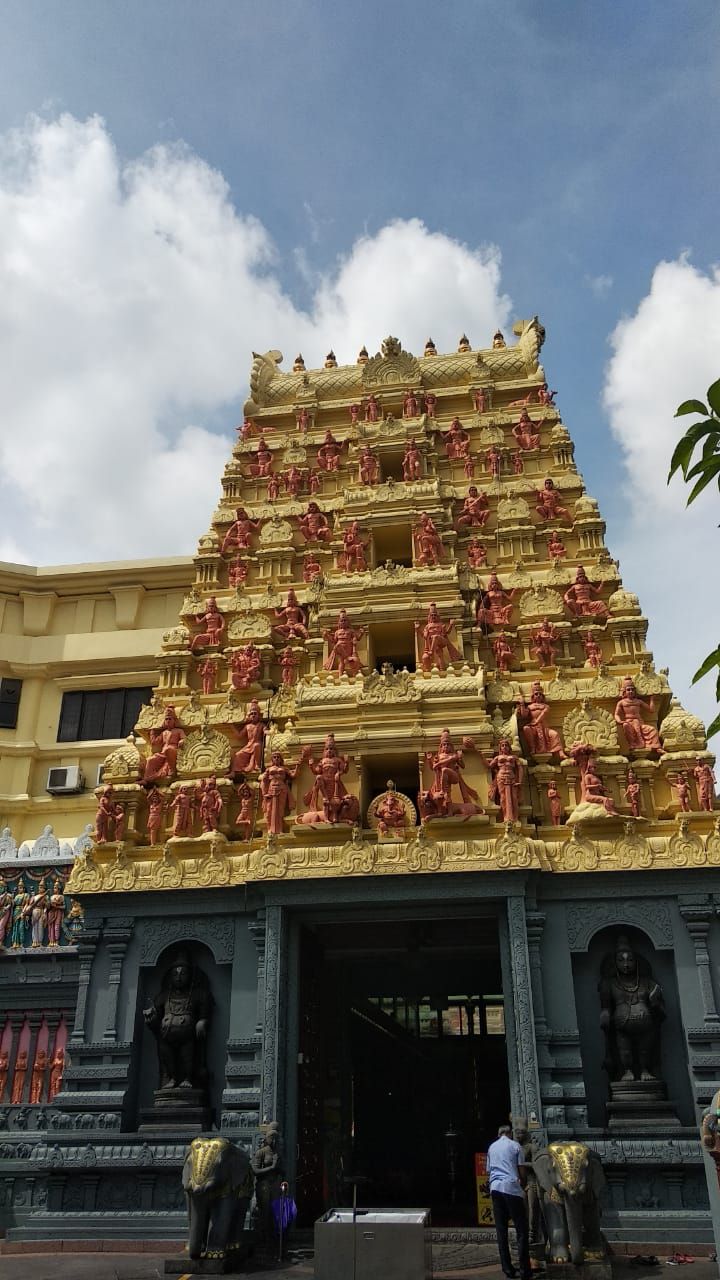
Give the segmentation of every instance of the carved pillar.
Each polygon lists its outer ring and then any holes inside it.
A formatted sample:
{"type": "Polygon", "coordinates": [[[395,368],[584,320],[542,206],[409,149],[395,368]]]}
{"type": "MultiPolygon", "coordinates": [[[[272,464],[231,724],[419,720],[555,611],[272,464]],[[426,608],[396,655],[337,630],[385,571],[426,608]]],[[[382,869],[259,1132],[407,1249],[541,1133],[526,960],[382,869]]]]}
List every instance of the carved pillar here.
{"type": "Polygon", "coordinates": [[[538,1063],[535,1034],[535,1021],[525,905],[524,896],[512,895],[507,898],[507,909],[509,976],[512,990],[517,1068],[517,1091],[522,1111],[533,1128],[542,1124],[538,1063]]]}
{"type": "Polygon", "coordinates": [[[285,996],[286,990],[285,975],[287,946],[285,913],[282,907],[268,906],[266,910],[265,953],[264,1013],[262,1061],[261,1114],[262,1119],[279,1119],[284,1105],[284,1082],[285,1068],[284,1055],[280,1051],[280,1029],[285,1024],[285,996]]]}
{"type": "Polygon", "coordinates": [[[102,1039],[115,1041],[117,1037],[117,1006],[124,959],[133,930],[134,924],[132,919],[118,920],[104,930],[104,938],[106,942],[110,959],[110,967],[108,980],[106,1024],[102,1039]]]}
{"type": "Polygon", "coordinates": [[[85,1038],[85,1021],[87,1009],[87,999],[92,966],[96,948],[100,935],[100,929],[84,929],[78,944],[79,967],[78,990],[74,1027],[70,1039],[70,1043],[82,1043],[85,1038]]]}
{"type": "Polygon", "coordinates": [[[265,943],[266,929],[265,910],[261,909],[258,913],[256,918],[248,921],[248,928],[258,953],[257,970],[257,1000],[256,1033],[262,1033],[265,1003],[265,943]]]}
{"type": "Polygon", "coordinates": [[[679,909],[695,948],[695,960],[704,1014],[704,1024],[713,1026],[720,1023],[712,980],[707,940],[712,914],[712,904],[692,903],[684,902],[680,898],[679,909]]]}

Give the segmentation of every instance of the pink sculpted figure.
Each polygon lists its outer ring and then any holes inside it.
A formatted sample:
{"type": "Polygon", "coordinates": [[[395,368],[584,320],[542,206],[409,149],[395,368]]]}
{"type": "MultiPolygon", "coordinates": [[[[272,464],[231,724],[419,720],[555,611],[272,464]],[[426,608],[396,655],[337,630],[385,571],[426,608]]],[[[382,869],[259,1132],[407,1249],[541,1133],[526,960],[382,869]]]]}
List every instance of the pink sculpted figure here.
{"type": "Polygon", "coordinates": [[[243,586],[246,581],[249,573],[249,565],[238,556],[230,565],[228,572],[229,585],[233,587],[243,586]]]}
{"type": "Polygon", "coordinates": [[[365,421],[373,423],[378,422],[380,415],[380,406],[378,401],[373,393],[368,398],[365,404],[365,421]]]}
{"type": "Polygon", "coordinates": [[[191,645],[192,652],[205,647],[215,647],[219,645],[225,628],[224,618],[219,609],[215,596],[210,596],[206,603],[205,612],[196,616],[195,620],[204,628],[193,638],[191,645]]]}
{"type": "Polygon", "coordinates": [[[272,835],[282,835],[284,827],[284,817],[293,809],[291,785],[297,774],[298,766],[287,767],[279,750],[271,753],[271,762],[260,777],[260,795],[268,833],[272,835]]]}
{"type": "Polygon", "coordinates": [[[414,436],[407,444],[402,462],[403,479],[407,482],[416,481],[421,478],[421,455],[414,436]]]}
{"type": "Polygon", "coordinates": [[[270,475],[272,468],[273,456],[263,435],[258,441],[258,445],[255,455],[255,461],[249,465],[249,475],[254,478],[264,478],[270,475]]]}
{"type": "Polygon", "coordinates": [[[418,417],[419,412],[419,404],[418,399],[414,391],[408,389],[405,394],[403,400],[403,417],[410,418],[418,417]]]}
{"type": "Polygon", "coordinates": [[[475,473],[475,461],[469,453],[468,454],[465,459],[463,468],[465,476],[468,480],[473,480],[475,473]]]}
{"type": "Polygon", "coordinates": [[[538,389],[538,399],[539,403],[545,406],[554,405],[554,401],[557,391],[549,391],[547,383],[543,383],[542,387],[538,389]]]}
{"type": "Polygon", "coordinates": [[[299,525],[306,542],[317,541],[326,542],[331,539],[332,533],[326,517],[320,510],[316,502],[310,501],[306,511],[299,519],[299,525]]]}
{"type": "Polygon", "coordinates": [[[603,588],[594,586],[588,579],[584,568],[580,565],[577,569],[574,582],[564,594],[564,601],[571,613],[578,617],[592,616],[606,620],[609,616],[609,609],[602,600],[592,600],[593,593],[598,596],[603,588]]]}
{"type": "Polygon", "coordinates": [[[492,647],[495,658],[497,671],[504,674],[511,671],[514,649],[503,631],[492,641],[492,647]]]}
{"type": "Polygon", "coordinates": [[[473,390],[472,394],[475,411],[479,413],[484,413],[489,407],[489,400],[488,389],[484,387],[480,387],[473,390]]]}
{"type": "Polygon", "coordinates": [[[332,432],[328,429],[325,434],[323,441],[317,452],[317,464],[320,469],[324,471],[337,471],[339,466],[339,461],[342,447],[332,434],[332,432]]]}
{"type": "Polygon", "coordinates": [[[445,446],[448,460],[463,459],[467,456],[470,446],[470,436],[464,429],[457,415],[452,421],[448,430],[445,434],[445,446]]]}
{"type": "Polygon", "coordinates": [[[293,463],[284,474],[284,480],[286,491],[292,498],[296,498],[302,489],[304,484],[304,472],[293,463]]]}
{"type": "Polygon", "coordinates": [[[696,780],[699,806],[702,811],[712,812],[715,805],[715,793],[714,788],[716,780],[712,767],[705,761],[698,757],[693,773],[696,780]]]}
{"type": "Polygon", "coordinates": [[[559,733],[548,725],[547,720],[550,709],[539,681],[534,681],[531,687],[530,701],[526,703],[522,698],[517,704],[517,719],[522,728],[523,737],[531,754],[551,754],[566,758],[559,733]]]}
{"type": "Polygon", "coordinates": [[[583,645],[586,656],[587,665],[595,669],[599,668],[602,663],[602,649],[599,643],[595,639],[592,631],[588,631],[583,638],[583,645]]]}
{"type": "Polygon", "coordinates": [[[52,947],[59,945],[61,928],[65,910],[65,901],[63,884],[60,879],[56,878],[53,885],[53,892],[48,900],[47,917],[48,945],[52,947]]]}
{"type": "Polygon", "coordinates": [[[188,785],[184,785],[178,791],[170,805],[175,814],[172,834],[176,837],[191,836],[195,805],[195,789],[188,785]]]}
{"type": "Polygon", "coordinates": [[[616,815],[616,810],[612,798],[608,795],[602,780],[597,771],[594,749],[587,744],[580,743],[574,745],[570,750],[570,755],[580,770],[581,802],[603,806],[609,815],[616,815]]]}
{"type": "Polygon", "coordinates": [[[252,642],[245,647],[234,652],[230,659],[230,676],[232,688],[239,690],[244,690],[259,679],[261,668],[261,661],[260,652],[252,642]]]}
{"type": "Polygon", "coordinates": [[[236,428],[239,439],[243,442],[251,438],[255,431],[255,426],[251,419],[245,418],[242,424],[241,424],[236,428]]]}
{"type": "Polygon", "coordinates": [[[365,485],[374,485],[378,482],[379,476],[379,462],[377,457],[369,445],[364,445],[361,451],[359,459],[359,478],[361,483],[365,485]]]}
{"type": "Polygon", "coordinates": [[[519,449],[524,451],[537,449],[540,445],[540,434],[533,430],[534,424],[528,414],[527,409],[523,408],[518,423],[513,426],[512,433],[515,438],[519,449]]]}
{"type": "Polygon", "coordinates": [[[437,402],[437,398],[435,394],[431,392],[426,392],[424,398],[424,410],[427,416],[434,419],[437,402]]]}
{"type": "Polygon", "coordinates": [[[311,753],[304,755],[315,779],[313,786],[303,797],[303,801],[308,807],[308,812],[300,819],[307,822],[324,821],[329,823],[354,822],[359,815],[359,805],[357,798],[348,793],[342,780],[349,767],[348,757],[339,754],[333,733],[326,735],[322,758],[316,762],[311,753]]]}
{"type": "Polygon", "coordinates": [[[553,826],[560,826],[562,817],[562,801],[556,782],[550,782],[547,787],[547,794],[549,806],[551,822],[553,826]]]}
{"type": "Polygon", "coordinates": [[[289,589],[285,604],[281,607],[274,610],[275,616],[279,621],[275,624],[273,629],[287,641],[294,640],[306,640],[309,634],[307,626],[307,610],[299,603],[294,589],[289,589]]]}
{"type": "Polygon", "coordinates": [[[626,786],[624,794],[629,804],[632,816],[637,819],[640,815],[640,806],[641,786],[634,771],[629,769],[627,775],[626,786]]]}
{"type": "Polygon", "coordinates": [[[541,624],[530,634],[530,651],[538,660],[541,667],[549,667],[553,665],[556,652],[560,642],[560,638],[555,627],[545,617],[541,624]]]}
{"type": "Polygon", "coordinates": [[[312,553],[305,556],[303,562],[303,581],[308,584],[322,576],[322,568],[320,563],[315,554],[312,553]]]}
{"type": "Polygon", "coordinates": [[[408,817],[403,802],[397,794],[394,781],[388,780],[386,784],[387,790],[375,807],[375,816],[377,820],[379,834],[385,837],[397,833],[404,833],[408,821],[408,817]]]}
{"type": "Polygon", "coordinates": [[[524,464],[521,451],[517,450],[513,455],[513,471],[516,476],[524,473],[524,464]]]}
{"type": "Polygon", "coordinates": [[[280,490],[280,476],[272,472],[268,477],[267,486],[267,501],[274,502],[279,498],[280,490]]]}
{"type": "Polygon", "coordinates": [[[469,565],[475,570],[487,565],[487,549],[485,545],[479,541],[476,537],[472,537],[467,546],[467,557],[469,565]]]}
{"type": "Polygon", "coordinates": [[[360,406],[356,403],[349,406],[349,413],[351,425],[355,426],[358,423],[360,411],[360,406]]]}
{"type": "Polygon", "coordinates": [[[309,471],[308,478],[308,490],[311,495],[317,495],[322,490],[322,480],[321,473],[317,468],[313,468],[309,471]]]}
{"type": "Polygon", "coordinates": [[[461,771],[465,769],[464,749],[475,749],[471,739],[464,740],[462,748],[456,750],[448,728],[441,732],[437,752],[425,752],[425,763],[432,769],[434,778],[430,788],[419,792],[419,807],[422,818],[461,816],[467,818],[482,812],[477,792],[464,781],[461,771]],[[452,788],[459,787],[462,804],[452,799],[452,788]]]}
{"type": "Polygon", "coordinates": [[[114,805],[113,814],[115,840],[118,842],[124,841],[126,824],[126,814],[124,805],[119,802],[114,805]]]}
{"type": "Polygon", "coordinates": [[[361,535],[358,521],[353,521],[343,535],[343,550],[341,554],[341,566],[345,572],[361,572],[367,569],[367,562],[365,553],[369,543],[369,539],[363,539],[361,535]]]}
{"type": "Polygon", "coordinates": [[[449,636],[454,626],[454,621],[443,622],[439,615],[436,603],[432,602],[429,607],[426,623],[416,622],[415,627],[417,633],[422,639],[421,667],[425,671],[430,671],[434,666],[444,671],[446,667],[445,656],[446,651],[450,662],[458,661],[461,655],[457,648],[449,642],[449,636]]]}
{"type": "Polygon", "coordinates": [[[366,627],[352,628],[346,610],[342,609],[339,614],[335,628],[325,630],[323,634],[329,645],[329,653],[323,668],[328,671],[337,669],[339,676],[346,674],[353,676],[360,670],[362,664],[358,654],[358,641],[365,635],[366,627]]]}
{"type": "Polygon", "coordinates": [[[675,791],[681,812],[690,812],[691,808],[690,799],[690,788],[687,777],[686,772],[681,772],[674,778],[670,780],[675,791]]]}
{"type": "Polygon", "coordinates": [[[250,838],[255,824],[255,793],[253,789],[247,782],[243,782],[236,789],[236,793],[240,806],[233,825],[241,832],[241,839],[246,841],[250,838]]]}
{"type": "Polygon", "coordinates": [[[234,547],[239,551],[247,551],[250,547],[251,535],[259,529],[260,521],[250,519],[244,507],[239,507],[236,511],[236,518],[225,535],[221,548],[221,554],[225,554],[234,547]]]}
{"type": "Polygon", "coordinates": [[[490,576],[477,607],[476,616],[476,625],[482,629],[498,626],[503,627],[508,625],[512,611],[516,589],[506,592],[494,571],[490,576]]]}
{"type": "Polygon", "coordinates": [[[486,452],[485,459],[487,468],[490,474],[493,479],[498,479],[500,474],[502,456],[496,445],[494,445],[486,452]]]}
{"type": "Polygon", "coordinates": [[[455,521],[456,529],[461,533],[466,527],[477,528],[483,528],[489,518],[489,502],[486,492],[479,492],[477,486],[470,485],[460,513],[455,521]]]}
{"type": "Polygon", "coordinates": [[[114,793],[112,785],[107,785],[103,790],[99,799],[95,822],[95,839],[98,844],[104,843],[111,839],[111,825],[114,819],[114,793]]]}
{"type": "Polygon", "coordinates": [[[543,522],[549,522],[564,518],[572,523],[572,517],[568,509],[561,505],[560,495],[555,486],[554,481],[550,478],[546,478],[542,489],[536,491],[537,502],[536,509],[543,522]]]}
{"type": "Polygon", "coordinates": [[[174,707],[170,706],[166,709],[161,729],[151,729],[149,733],[150,744],[153,750],[146,763],[143,779],[143,783],[152,782],[161,777],[172,777],[175,772],[178,751],[186,736],[185,732],[180,726],[174,707]]]}
{"type": "Polygon", "coordinates": [[[565,546],[559,533],[557,530],[553,530],[547,542],[548,555],[550,559],[563,559],[567,554],[565,546]]]}
{"type": "MultiPolygon", "coordinates": [[[[0,878],[0,949],[4,948],[5,938],[9,931],[12,923],[13,895],[8,889],[6,882],[3,878],[0,878]]],[[[4,1094],[4,1088],[0,1092],[0,1103],[4,1094]]]]}
{"type": "Polygon", "coordinates": [[[257,699],[252,699],[249,705],[245,720],[239,730],[239,747],[233,754],[231,761],[229,772],[232,777],[238,774],[254,773],[259,772],[262,762],[265,737],[265,727],[257,699]]]}
{"type": "Polygon", "coordinates": [[[651,750],[662,754],[663,748],[656,726],[643,723],[642,714],[644,710],[650,713],[654,712],[654,699],[645,700],[638,695],[632,678],[626,676],[622,682],[620,698],[615,706],[614,719],[623,729],[629,750],[651,750]]]}
{"type": "Polygon", "coordinates": [[[219,827],[223,804],[222,796],[217,784],[215,775],[211,775],[202,786],[200,801],[200,815],[203,833],[216,832],[219,827]]]}
{"type": "Polygon", "coordinates": [[[491,795],[495,803],[499,804],[505,822],[516,822],[519,818],[520,797],[524,773],[524,765],[521,759],[514,755],[509,740],[504,738],[499,741],[497,754],[488,760],[483,757],[483,762],[490,771],[492,776],[491,795]]]}
{"type": "Polygon", "coordinates": [[[422,512],[413,528],[413,539],[416,563],[421,567],[439,565],[442,555],[442,541],[434,523],[428,513],[422,512]]]}
{"type": "Polygon", "coordinates": [[[215,692],[217,676],[218,665],[215,660],[208,658],[203,662],[199,668],[199,673],[201,678],[203,694],[210,695],[215,692]]]}
{"type": "Polygon", "coordinates": [[[296,411],[296,424],[297,430],[303,434],[307,433],[311,421],[310,414],[307,408],[303,406],[296,411]]]}
{"type": "Polygon", "coordinates": [[[284,648],[280,658],[281,676],[281,682],[283,686],[288,687],[292,686],[296,683],[299,660],[295,652],[290,645],[284,648]]]}
{"type": "Polygon", "coordinates": [[[154,786],[149,791],[147,795],[148,808],[146,828],[150,845],[154,846],[158,845],[164,812],[164,802],[162,794],[158,788],[154,786]]]}

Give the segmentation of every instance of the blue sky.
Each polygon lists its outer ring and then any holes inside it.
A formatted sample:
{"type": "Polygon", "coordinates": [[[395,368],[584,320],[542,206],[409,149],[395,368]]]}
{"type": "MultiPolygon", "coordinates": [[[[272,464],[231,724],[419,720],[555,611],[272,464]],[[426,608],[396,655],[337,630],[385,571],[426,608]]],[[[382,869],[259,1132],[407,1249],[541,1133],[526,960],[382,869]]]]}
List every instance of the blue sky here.
{"type": "MultiPolygon", "coordinates": [[[[266,241],[251,270],[271,281],[281,308],[313,312],[319,291],[363,236],[374,239],[389,222],[421,219],[427,229],[475,250],[491,244],[501,253],[500,294],[510,296],[512,316],[539,314],[549,333],[543,360],[577,447],[580,466],[608,521],[609,546],[633,566],[633,588],[651,612],[639,575],[643,543],[630,509],[653,511],[653,492],[629,472],[668,447],[677,428],[670,420],[677,399],[696,394],[720,372],[716,343],[708,337],[716,322],[718,110],[720,12],[714,3],[633,0],[631,5],[560,3],[376,3],[249,3],[77,0],[1,0],[0,133],[16,140],[34,113],[44,119],[101,117],[117,156],[121,187],[131,166],[154,146],[179,144],[225,178],[228,202],[243,223],[257,218],[266,241]],[[702,292],[708,312],[689,316],[695,360],[647,339],[658,365],[635,370],[624,349],[612,374],[610,337],[625,316],[631,327],[614,342],[642,344],[648,325],[657,336],[688,282],[702,292]],[[652,418],[638,433],[645,451],[637,452],[631,406],[646,403],[632,376],[653,384],[670,361],[677,368],[666,392],[672,403],[651,408],[668,419],[654,442],[652,418]],[[681,264],[667,289],[654,292],[662,262],[681,264]],[[622,367],[625,383],[611,386],[614,410],[603,407],[603,389],[622,367]]],[[[216,396],[187,394],[178,411],[185,425],[226,433],[237,418],[231,378],[216,396]]],[[[487,343],[490,333],[475,333],[434,284],[421,325],[442,346],[452,346],[465,325],[474,343],[487,343]],[[452,313],[458,333],[435,330],[452,313]]],[[[41,559],[31,520],[20,512],[8,552],[41,559]]],[[[247,373],[251,341],[237,351],[238,394],[247,373]]],[[[4,180],[12,188],[16,143],[4,149],[4,180]]],[[[318,328],[316,359],[340,337],[318,328]]],[[[682,522],[680,500],[663,515],[663,528],[682,522]]],[[[367,344],[374,349],[387,328],[380,313],[367,344]]],[[[243,309],[245,299],[218,294],[217,307],[243,309]]],[[[68,542],[52,540],[66,558],[85,558],[68,542]]],[[[135,552],[118,534],[117,556],[135,552]]],[[[663,647],[684,652],[678,636],[663,647]]],[[[110,555],[110,541],[89,550],[110,555]]],[[[162,429],[173,405],[165,396],[162,429]]],[[[61,396],[71,405],[72,385],[61,396]]],[[[271,327],[272,307],[261,324],[271,327]]]]}

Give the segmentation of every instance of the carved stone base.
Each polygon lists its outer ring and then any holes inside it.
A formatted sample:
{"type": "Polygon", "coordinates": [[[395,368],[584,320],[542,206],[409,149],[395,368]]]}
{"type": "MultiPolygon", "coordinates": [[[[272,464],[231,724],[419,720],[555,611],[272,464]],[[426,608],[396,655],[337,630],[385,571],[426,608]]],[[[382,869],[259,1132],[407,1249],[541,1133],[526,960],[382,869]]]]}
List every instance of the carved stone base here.
{"type": "Polygon", "coordinates": [[[210,1127],[211,1116],[204,1090],[192,1088],[175,1087],[159,1089],[154,1092],[154,1107],[141,1109],[139,1132],[148,1133],[158,1133],[170,1130],[183,1130],[185,1134],[196,1134],[210,1127]]]}
{"type": "Polygon", "coordinates": [[[642,1128],[656,1126],[680,1127],[680,1120],[676,1113],[673,1103],[667,1099],[667,1088],[663,1080],[654,1080],[648,1081],[635,1080],[610,1082],[611,1101],[607,1104],[608,1126],[611,1130],[642,1128]]]}

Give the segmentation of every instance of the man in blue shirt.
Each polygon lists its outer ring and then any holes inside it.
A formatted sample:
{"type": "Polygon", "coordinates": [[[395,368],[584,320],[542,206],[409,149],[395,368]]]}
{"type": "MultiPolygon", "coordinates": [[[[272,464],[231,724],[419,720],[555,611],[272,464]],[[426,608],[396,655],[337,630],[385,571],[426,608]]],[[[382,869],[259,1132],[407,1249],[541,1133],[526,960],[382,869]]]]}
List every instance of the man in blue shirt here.
{"type": "Polygon", "coordinates": [[[501,1125],[498,1131],[498,1139],[489,1146],[487,1170],[501,1264],[504,1275],[512,1279],[519,1274],[512,1265],[508,1240],[508,1227],[511,1219],[516,1231],[521,1280],[531,1280],[528,1219],[524,1190],[526,1180],[524,1151],[520,1144],[512,1139],[510,1125],[501,1125]]]}

